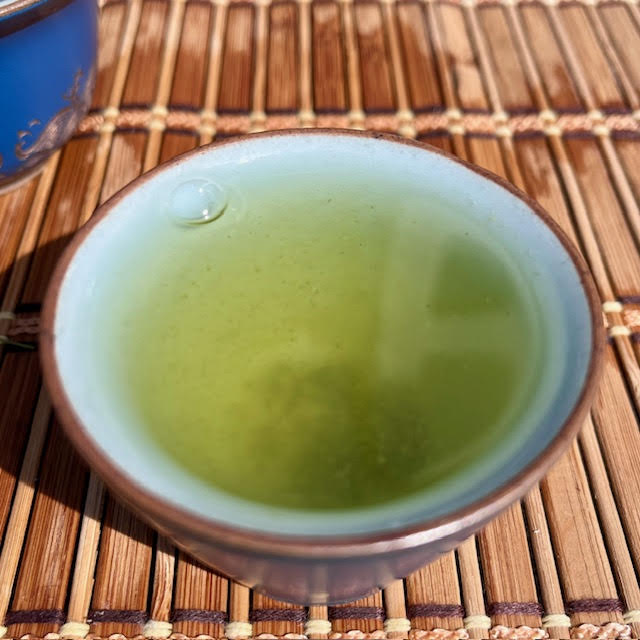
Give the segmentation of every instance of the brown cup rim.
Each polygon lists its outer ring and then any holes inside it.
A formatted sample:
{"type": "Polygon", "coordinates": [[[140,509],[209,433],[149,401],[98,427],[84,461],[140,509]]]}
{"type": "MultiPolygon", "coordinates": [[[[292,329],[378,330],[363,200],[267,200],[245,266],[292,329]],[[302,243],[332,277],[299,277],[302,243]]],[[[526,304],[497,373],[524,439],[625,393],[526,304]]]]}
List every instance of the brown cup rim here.
{"type": "Polygon", "coordinates": [[[385,133],[330,129],[288,129],[246,135],[211,143],[183,154],[138,177],[100,206],[90,220],[78,231],[65,250],[57,265],[47,291],[43,307],[40,340],[40,354],[44,377],[54,408],[67,435],[86,461],[118,496],[153,523],[165,526],[168,531],[188,531],[191,536],[251,550],[290,556],[315,557],[338,557],[384,553],[426,544],[485,522],[519,498],[534,484],[569,445],[576,435],[589,408],[602,364],[605,343],[600,301],[586,262],[559,226],[537,202],[502,178],[480,167],[473,165],[431,145],[385,133]],[[414,523],[401,529],[357,534],[312,536],[268,533],[239,527],[199,515],[146,489],[133,476],[117,467],[93,440],[77,415],[65,391],[56,361],[54,328],[58,298],[62,283],[76,252],[92,231],[123,198],[148,180],[196,155],[208,153],[212,148],[244,142],[250,139],[289,136],[312,136],[316,135],[379,139],[395,144],[418,148],[428,153],[436,153],[495,183],[525,203],[558,239],[573,262],[589,307],[592,340],[589,365],[583,385],[570,413],[550,443],[526,466],[496,489],[460,509],[436,518],[414,523]]]}

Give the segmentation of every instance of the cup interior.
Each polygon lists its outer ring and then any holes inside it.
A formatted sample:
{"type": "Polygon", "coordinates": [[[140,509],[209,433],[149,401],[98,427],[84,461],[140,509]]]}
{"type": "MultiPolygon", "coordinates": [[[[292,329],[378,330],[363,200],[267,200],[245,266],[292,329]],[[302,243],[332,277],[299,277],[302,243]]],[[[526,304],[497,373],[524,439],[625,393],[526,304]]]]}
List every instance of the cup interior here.
{"type": "MultiPolygon", "coordinates": [[[[206,518],[246,530],[301,536],[333,536],[391,531],[449,514],[467,506],[501,488],[544,452],[572,413],[582,393],[593,355],[593,332],[590,304],[578,269],[567,248],[529,203],[497,182],[434,150],[375,137],[332,132],[294,133],[244,138],[198,150],[140,179],[104,206],[87,232],[75,243],[57,288],[53,324],[53,355],[66,404],[71,406],[78,423],[108,462],[159,500],[206,518]],[[394,195],[398,202],[424,202],[463,215],[470,225],[479,225],[490,234],[541,305],[545,339],[544,376],[527,413],[498,449],[464,469],[449,482],[389,504],[343,512],[318,512],[270,507],[235,498],[204,484],[170,459],[140,427],[135,414],[119,395],[116,373],[108,368],[104,355],[118,344],[105,344],[97,328],[110,314],[99,294],[104,281],[126,278],[127,256],[166,249],[172,222],[167,214],[167,203],[183,196],[189,204],[189,193],[180,197],[180,185],[197,180],[214,181],[240,217],[253,213],[244,209],[245,195],[264,184],[329,193],[355,187],[394,195]]],[[[322,474],[322,465],[310,463],[309,472],[322,474]]],[[[242,461],[238,461],[238,473],[242,473],[242,461]]]]}

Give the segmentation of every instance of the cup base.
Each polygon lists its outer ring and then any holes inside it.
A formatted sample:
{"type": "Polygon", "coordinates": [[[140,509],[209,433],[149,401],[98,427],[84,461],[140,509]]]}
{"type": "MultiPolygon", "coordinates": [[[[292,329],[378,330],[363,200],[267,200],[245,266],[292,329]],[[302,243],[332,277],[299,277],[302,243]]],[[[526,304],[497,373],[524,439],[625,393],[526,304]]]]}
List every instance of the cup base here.
{"type": "Polygon", "coordinates": [[[37,175],[42,172],[49,158],[46,158],[33,167],[6,178],[0,179],[0,196],[8,193],[19,187],[37,175]]]}

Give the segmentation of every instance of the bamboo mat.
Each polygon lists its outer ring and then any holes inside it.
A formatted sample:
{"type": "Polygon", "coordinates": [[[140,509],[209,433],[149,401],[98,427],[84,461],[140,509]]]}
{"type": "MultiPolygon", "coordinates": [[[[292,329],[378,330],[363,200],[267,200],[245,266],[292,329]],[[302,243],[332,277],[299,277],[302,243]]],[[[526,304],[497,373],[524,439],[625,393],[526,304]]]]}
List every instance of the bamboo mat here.
{"type": "Polygon", "coordinates": [[[0,200],[0,405],[0,619],[5,637],[223,637],[412,638],[416,640],[476,638],[639,638],[640,632],[640,436],[637,415],[640,404],[640,8],[636,2],[423,1],[321,0],[230,2],[215,0],[112,0],[101,7],[99,71],[92,109],[69,144],[52,158],[41,175],[0,200]],[[574,447],[526,499],[456,551],[380,593],[347,606],[300,608],[263,597],[213,574],[160,538],[110,497],[65,441],[42,386],[36,347],[40,306],[53,265],[70,237],[99,204],[140,173],[181,152],[214,139],[252,131],[298,126],[337,126],[391,131],[445,148],[510,179],[540,201],[580,246],[596,277],[610,334],[605,373],[592,413],[574,447]]]}

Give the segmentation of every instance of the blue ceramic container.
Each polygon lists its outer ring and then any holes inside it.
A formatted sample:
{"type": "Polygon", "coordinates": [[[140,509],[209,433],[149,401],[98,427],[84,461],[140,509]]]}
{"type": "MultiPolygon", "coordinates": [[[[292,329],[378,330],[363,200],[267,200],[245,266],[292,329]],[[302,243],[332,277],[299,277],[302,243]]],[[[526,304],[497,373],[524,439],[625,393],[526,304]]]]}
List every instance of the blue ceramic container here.
{"type": "Polygon", "coordinates": [[[5,190],[37,171],[51,154],[68,140],[89,108],[94,83],[97,36],[97,0],[0,0],[0,190],[5,190]]]}

